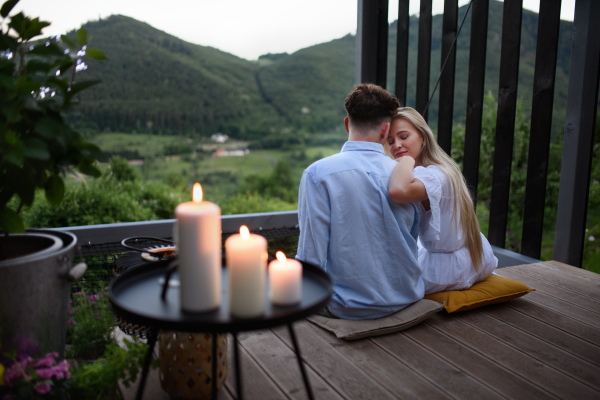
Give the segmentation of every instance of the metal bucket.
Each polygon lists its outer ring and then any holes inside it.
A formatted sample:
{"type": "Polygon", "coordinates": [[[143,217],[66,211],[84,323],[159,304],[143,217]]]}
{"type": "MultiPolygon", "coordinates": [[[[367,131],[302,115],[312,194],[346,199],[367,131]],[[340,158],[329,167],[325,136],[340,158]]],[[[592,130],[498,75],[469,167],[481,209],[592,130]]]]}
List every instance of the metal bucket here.
{"type": "Polygon", "coordinates": [[[74,278],[72,269],[74,250],[77,239],[72,233],[46,230],[35,230],[22,235],[10,235],[7,240],[10,247],[23,245],[30,247],[35,243],[41,247],[27,255],[6,260],[0,262],[0,326],[1,354],[15,349],[19,355],[42,356],[49,352],[56,351],[61,358],[64,353],[70,291],[70,282],[74,278]]]}

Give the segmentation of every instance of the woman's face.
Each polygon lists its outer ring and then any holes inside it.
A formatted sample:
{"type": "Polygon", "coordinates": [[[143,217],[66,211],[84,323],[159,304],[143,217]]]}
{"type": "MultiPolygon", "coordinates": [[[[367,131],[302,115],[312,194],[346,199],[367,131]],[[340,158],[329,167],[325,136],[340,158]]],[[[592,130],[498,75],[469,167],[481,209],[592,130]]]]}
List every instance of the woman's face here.
{"type": "Polygon", "coordinates": [[[389,146],[389,150],[393,157],[397,159],[406,155],[410,156],[416,160],[420,154],[424,142],[422,137],[412,123],[405,119],[401,118],[393,119],[390,129],[390,132],[387,141],[389,146]]]}

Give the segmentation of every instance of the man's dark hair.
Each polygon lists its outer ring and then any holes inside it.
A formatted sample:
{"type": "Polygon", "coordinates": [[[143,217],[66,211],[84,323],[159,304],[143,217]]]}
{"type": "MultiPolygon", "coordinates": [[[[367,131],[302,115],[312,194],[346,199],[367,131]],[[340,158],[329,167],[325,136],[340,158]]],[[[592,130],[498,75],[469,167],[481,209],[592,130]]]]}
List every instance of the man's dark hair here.
{"type": "Polygon", "coordinates": [[[400,106],[398,99],[387,91],[379,86],[374,84],[363,83],[355,86],[352,92],[345,98],[345,108],[351,123],[356,126],[368,128],[374,128],[389,120],[400,106]]]}

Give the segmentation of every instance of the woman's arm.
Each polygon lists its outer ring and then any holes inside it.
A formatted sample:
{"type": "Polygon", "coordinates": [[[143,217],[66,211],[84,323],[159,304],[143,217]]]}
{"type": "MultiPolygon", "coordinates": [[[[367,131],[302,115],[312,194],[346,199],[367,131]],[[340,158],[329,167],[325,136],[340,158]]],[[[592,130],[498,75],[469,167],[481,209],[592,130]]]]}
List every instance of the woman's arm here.
{"type": "Polygon", "coordinates": [[[389,182],[389,195],[396,203],[405,203],[429,200],[425,187],[421,181],[414,178],[413,172],[415,161],[411,156],[402,156],[397,165],[392,172],[389,182]]]}

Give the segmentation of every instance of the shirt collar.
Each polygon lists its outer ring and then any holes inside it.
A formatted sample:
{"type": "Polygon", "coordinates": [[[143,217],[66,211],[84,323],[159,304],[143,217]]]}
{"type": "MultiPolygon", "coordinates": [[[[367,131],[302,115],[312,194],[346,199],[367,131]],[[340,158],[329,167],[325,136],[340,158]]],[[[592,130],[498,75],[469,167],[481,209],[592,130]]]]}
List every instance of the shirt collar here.
{"type": "Polygon", "coordinates": [[[353,151],[372,151],[380,153],[385,155],[384,149],[382,144],[378,143],[362,141],[346,141],[342,148],[340,152],[353,151]]]}

